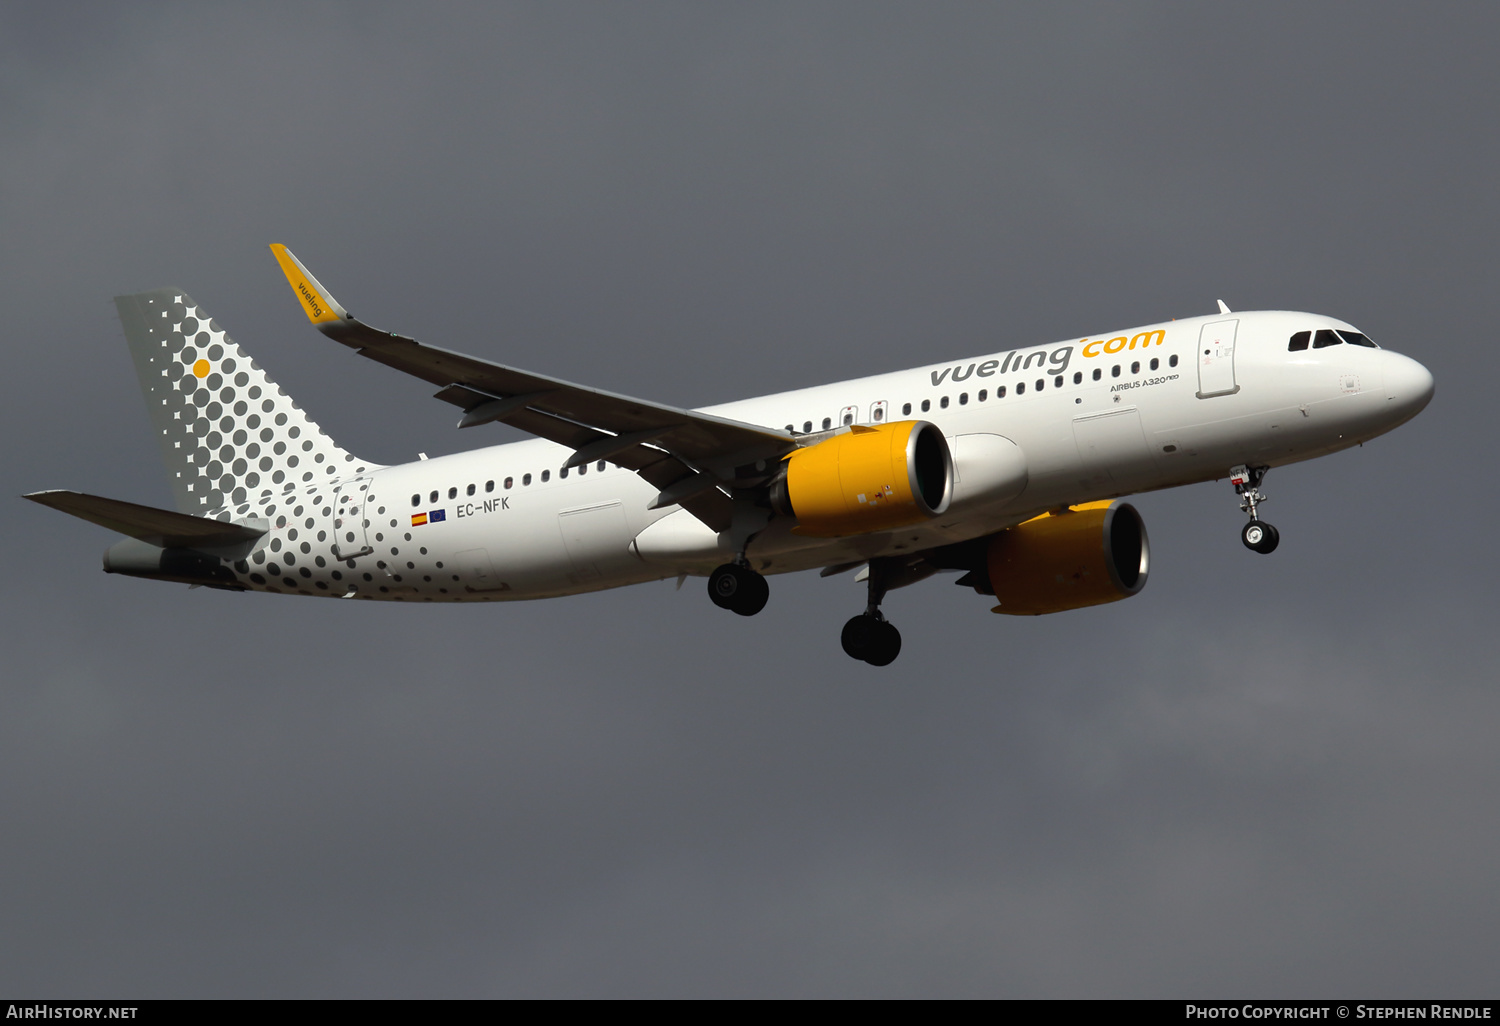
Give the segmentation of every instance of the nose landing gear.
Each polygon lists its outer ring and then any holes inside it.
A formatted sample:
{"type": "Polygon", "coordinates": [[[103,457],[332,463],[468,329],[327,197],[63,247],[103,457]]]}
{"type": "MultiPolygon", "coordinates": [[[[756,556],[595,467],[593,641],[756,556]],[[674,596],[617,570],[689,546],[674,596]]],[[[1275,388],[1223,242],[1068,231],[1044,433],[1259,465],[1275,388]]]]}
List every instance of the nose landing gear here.
{"type": "Polygon", "coordinates": [[[1241,496],[1241,509],[1251,518],[1241,531],[1242,542],[1248,548],[1260,554],[1268,554],[1275,550],[1279,543],[1279,533],[1275,527],[1259,519],[1258,505],[1268,500],[1258,487],[1269,468],[1240,465],[1230,469],[1230,480],[1237,494],[1241,496]]]}
{"type": "Polygon", "coordinates": [[[769,595],[769,587],[765,578],[747,565],[736,563],[726,563],[715,569],[709,577],[708,586],[709,595],[714,604],[743,616],[753,616],[765,608],[769,595]]]}
{"type": "Polygon", "coordinates": [[[876,559],[869,562],[868,600],[865,612],[850,619],[841,631],[841,644],[847,655],[875,666],[887,666],[895,660],[901,649],[901,637],[899,632],[884,616],[879,607],[888,589],[887,575],[883,561],[876,559]]]}

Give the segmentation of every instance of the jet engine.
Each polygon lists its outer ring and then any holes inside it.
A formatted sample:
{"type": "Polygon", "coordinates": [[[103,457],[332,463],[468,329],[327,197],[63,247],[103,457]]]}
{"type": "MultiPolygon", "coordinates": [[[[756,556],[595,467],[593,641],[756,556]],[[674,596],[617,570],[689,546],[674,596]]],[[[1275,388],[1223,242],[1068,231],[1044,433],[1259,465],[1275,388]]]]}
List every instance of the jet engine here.
{"type": "Polygon", "coordinates": [[[935,425],[921,421],[900,421],[872,427],[860,426],[789,454],[771,488],[772,506],[779,514],[797,518],[793,533],[815,537],[840,537],[896,528],[924,521],[947,510],[953,491],[953,461],[945,438],[935,425]]]}
{"type": "Polygon", "coordinates": [[[1137,594],[1145,585],[1149,566],[1149,545],[1143,521],[1132,505],[1116,500],[1074,506],[1064,512],[1044,514],[991,536],[985,553],[989,582],[998,601],[992,612],[1015,615],[1038,615],[1111,602],[1137,594]]]}

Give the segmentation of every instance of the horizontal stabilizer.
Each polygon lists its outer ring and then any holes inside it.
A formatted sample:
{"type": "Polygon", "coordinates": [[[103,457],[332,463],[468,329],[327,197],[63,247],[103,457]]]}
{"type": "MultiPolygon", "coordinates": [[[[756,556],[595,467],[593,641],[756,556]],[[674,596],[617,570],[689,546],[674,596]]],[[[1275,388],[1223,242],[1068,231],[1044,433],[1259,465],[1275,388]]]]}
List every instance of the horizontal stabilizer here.
{"type": "Polygon", "coordinates": [[[161,548],[186,548],[209,552],[238,549],[247,551],[268,529],[240,525],[67,490],[49,490],[24,495],[27,499],[161,548]]]}

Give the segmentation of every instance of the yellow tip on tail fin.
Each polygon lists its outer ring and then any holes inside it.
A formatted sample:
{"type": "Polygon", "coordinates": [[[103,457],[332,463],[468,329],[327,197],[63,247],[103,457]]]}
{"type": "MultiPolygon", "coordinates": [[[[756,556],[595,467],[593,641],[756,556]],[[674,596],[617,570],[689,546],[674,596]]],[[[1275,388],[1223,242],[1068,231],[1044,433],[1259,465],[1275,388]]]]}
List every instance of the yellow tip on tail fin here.
{"type": "Polygon", "coordinates": [[[339,322],[347,319],[347,313],[317,280],[283,244],[271,244],[270,248],[303,308],[312,323],[319,326],[332,322],[339,322]]]}

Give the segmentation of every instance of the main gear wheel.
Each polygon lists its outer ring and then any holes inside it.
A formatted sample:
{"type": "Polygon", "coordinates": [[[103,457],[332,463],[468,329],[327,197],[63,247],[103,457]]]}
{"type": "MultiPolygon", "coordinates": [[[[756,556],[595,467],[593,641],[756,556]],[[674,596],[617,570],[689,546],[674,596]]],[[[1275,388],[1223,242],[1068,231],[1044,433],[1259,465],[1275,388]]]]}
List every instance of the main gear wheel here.
{"type": "Polygon", "coordinates": [[[844,650],[851,657],[876,666],[888,665],[896,659],[901,649],[901,635],[894,626],[877,614],[864,613],[851,618],[845,625],[841,634],[841,643],[844,650]]]}
{"type": "Polygon", "coordinates": [[[708,593],[715,605],[743,616],[753,616],[762,610],[768,602],[769,587],[765,577],[746,566],[730,563],[721,565],[711,573],[708,583],[708,593]]]}

